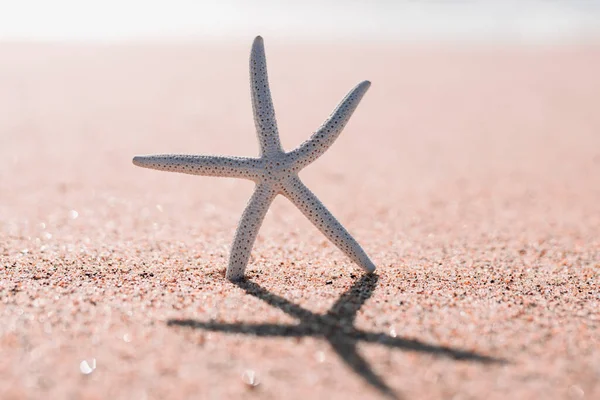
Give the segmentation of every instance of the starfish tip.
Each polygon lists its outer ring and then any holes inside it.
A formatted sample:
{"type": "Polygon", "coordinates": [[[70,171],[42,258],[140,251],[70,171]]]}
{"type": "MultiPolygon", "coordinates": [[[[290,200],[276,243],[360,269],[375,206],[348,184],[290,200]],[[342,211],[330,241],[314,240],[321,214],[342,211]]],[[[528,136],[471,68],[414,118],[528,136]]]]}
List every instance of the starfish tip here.
{"type": "Polygon", "coordinates": [[[374,273],[376,269],[376,267],[374,263],[369,260],[369,262],[364,266],[367,273],[374,273]]]}
{"type": "Polygon", "coordinates": [[[132,160],[132,163],[137,166],[142,166],[142,163],[143,157],[139,156],[134,156],[132,160]]]}

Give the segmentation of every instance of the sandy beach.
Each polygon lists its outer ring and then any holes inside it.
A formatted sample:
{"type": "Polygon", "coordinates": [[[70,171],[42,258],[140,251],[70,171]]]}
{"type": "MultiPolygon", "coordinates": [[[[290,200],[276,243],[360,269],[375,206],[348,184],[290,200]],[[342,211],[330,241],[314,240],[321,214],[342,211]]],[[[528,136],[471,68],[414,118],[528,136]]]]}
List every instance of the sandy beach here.
{"type": "Polygon", "coordinates": [[[230,242],[253,186],[249,181],[181,175],[136,168],[130,161],[136,154],[177,153],[255,156],[258,151],[251,110],[247,67],[251,41],[224,45],[202,43],[106,45],[0,44],[0,398],[5,399],[376,399],[596,399],[600,393],[600,45],[529,46],[349,44],[273,45],[265,37],[271,85],[283,146],[289,151],[309,137],[351,87],[367,78],[373,85],[332,149],[300,174],[305,182],[359,242],[377,265],[376,275],[365,275],[280,195],[268,213],[252,253],[247,282],[236,285],[224,279],[230,242]]]}

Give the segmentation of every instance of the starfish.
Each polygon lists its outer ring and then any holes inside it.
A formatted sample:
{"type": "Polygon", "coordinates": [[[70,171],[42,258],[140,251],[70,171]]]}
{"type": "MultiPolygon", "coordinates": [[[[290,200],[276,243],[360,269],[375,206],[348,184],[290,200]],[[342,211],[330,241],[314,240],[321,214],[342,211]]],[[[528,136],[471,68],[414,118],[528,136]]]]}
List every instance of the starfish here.
{"type": "Polygon", "coordinates": [[[252,105],[257,136],[259,141],[260,153],[258,158],[193,155],[159,155],[137,156],[133,158],[133,163],[137,166],[159,170],[206,176],[233,177],[253,180],[257,185],[243,213],[235,234],[225,278],[233,281],[243,279],[253,245],[260,227],[271,203],[278,194],[284,195],[331,241],[353,261],[366,271],[373,272],[376,267],[358,243],[312,192],[304,185],[298,176],[299,171],[320,157],[334,142],[340,134],[369,87],[370,81],[362,81],[346,95],[329,117],[309,139],[290,152],[284,152],[281,145],[276,121],[274,108],[269,87],[263,39],[259,35],[253,42],[250,59],[250,74],[252,105]]]}

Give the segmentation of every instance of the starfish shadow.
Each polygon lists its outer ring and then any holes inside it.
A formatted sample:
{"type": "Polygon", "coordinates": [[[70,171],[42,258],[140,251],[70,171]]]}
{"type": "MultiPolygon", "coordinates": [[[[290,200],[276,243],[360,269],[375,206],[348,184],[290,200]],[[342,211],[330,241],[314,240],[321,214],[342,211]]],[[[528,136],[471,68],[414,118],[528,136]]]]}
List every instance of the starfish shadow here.
{"type": "Polygon", "coordinates": [[[221,323],[213,321],[205,322],[187,319],[171,319],[166,323],[170,326],[182,326],[218,332],[245,334],[261,337],[319,337],[325,339],[344,362],[374,388],[391,398],[398,398],[394,392],[361,355],[357,349],[358,342],[374,343],[402,350],[430,354],[454,359],[488,364],[506,362],[502,360],[470,351],[428,344],[415,339],[407,339],[381,333],[367,332],[354,327],[355,318],[362,305],[371,297],[378,281],[378,275],[370,273],[365,275],[360,279],[338,299],[329,311],[325,315],[316,314],[304,308],[268,291],[256,283],[249,281],[243,281],[235,283],[249,294],[260,299],[268,304],[281,310],[300,321],[297,325],[273,324],[221,323]]]}

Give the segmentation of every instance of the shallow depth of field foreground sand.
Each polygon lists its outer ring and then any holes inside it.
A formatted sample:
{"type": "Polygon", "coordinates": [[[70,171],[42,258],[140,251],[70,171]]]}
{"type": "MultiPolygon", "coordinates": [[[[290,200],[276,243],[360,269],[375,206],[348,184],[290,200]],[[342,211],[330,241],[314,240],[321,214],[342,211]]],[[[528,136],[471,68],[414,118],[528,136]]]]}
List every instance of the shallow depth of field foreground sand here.
{"type": "Polygon", "coordinates": [[[141,169],[131,165],[132,155],[170,152],[243,155],[257,155],[248,84],[249,42],[220,47],[200,44],[115,46],[1,45],[0,54],[0,398],[142,399],[221,398],[381,398],[600,398],[600,46],[464,48],[324,44],[316,47],[272,45],[265,37],[274,99],[283,145],[289,150],[308,138],[350,88],[365,78],[374,82],[343,134],[325,155],[301,174],[305,181],[357,239],[378,266],[376,275],[366,276],[316,230],[284,197],[277,197],[259,235],[248,272],[249,282],[236,286],[223,278],[235,225],[253,188],[248,181],[180,175],[141,169]]]}

